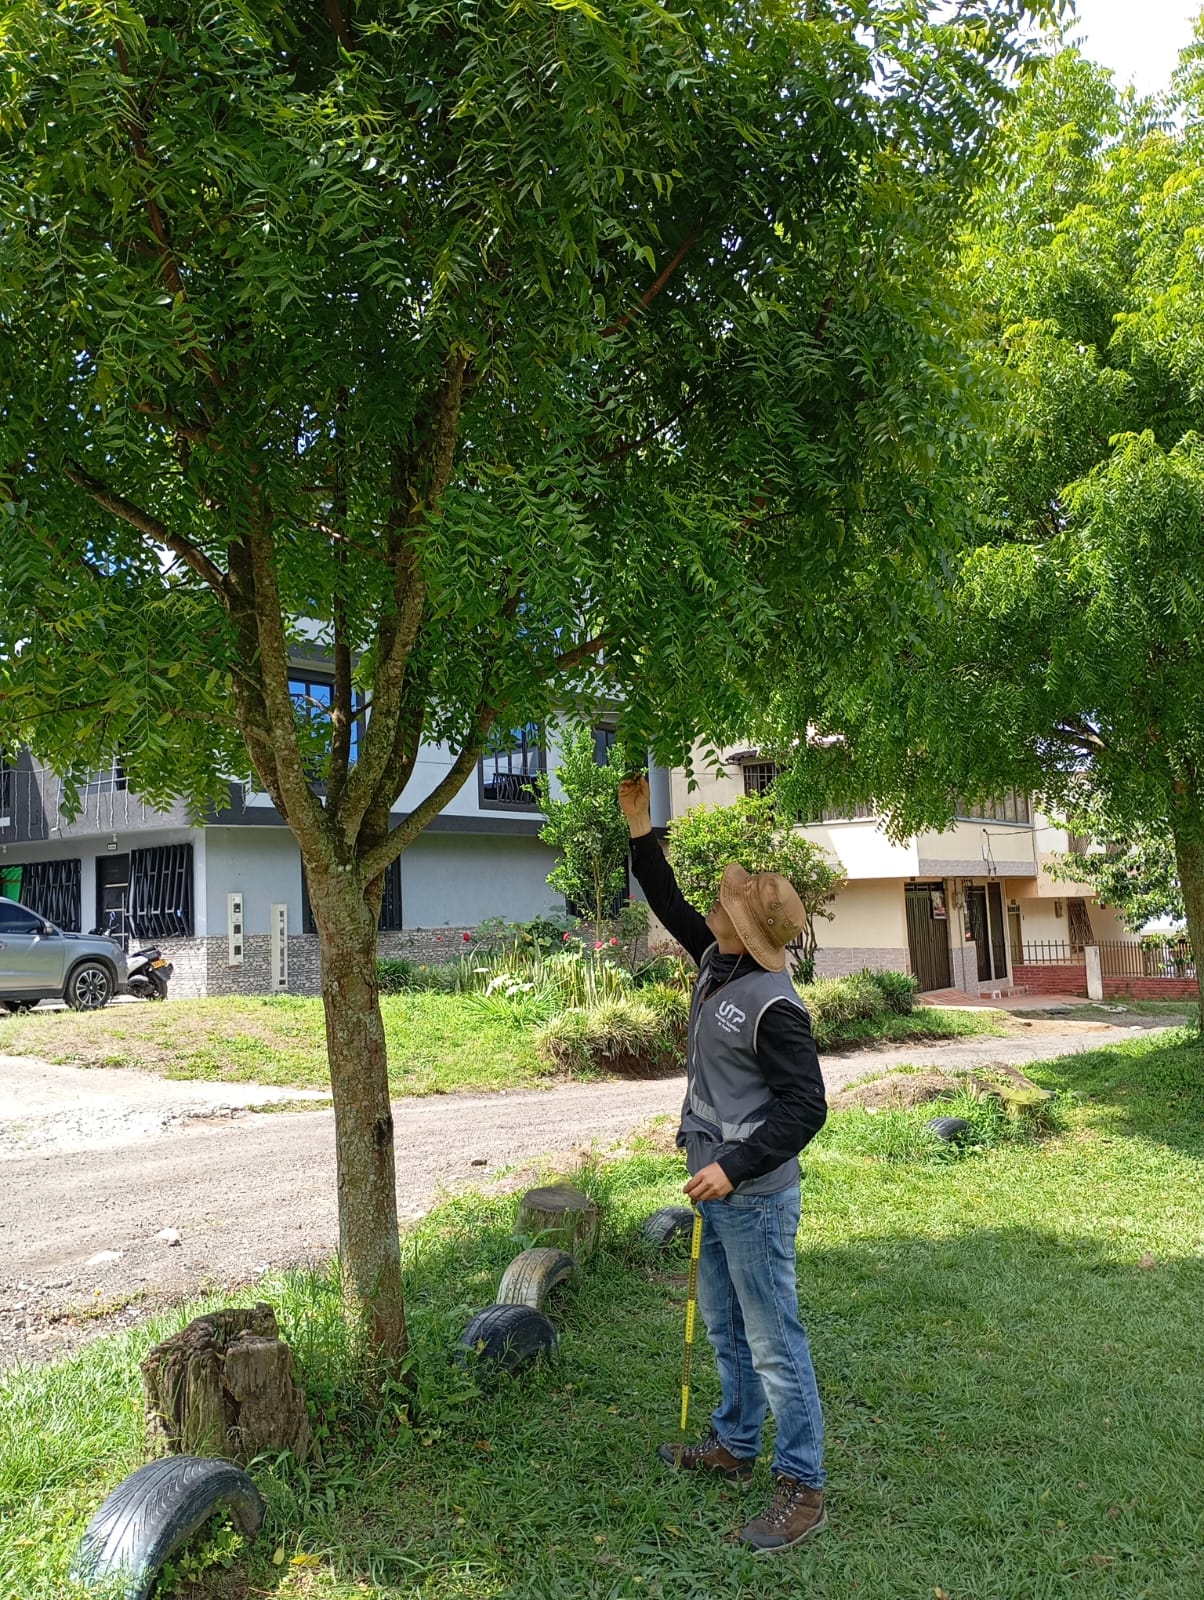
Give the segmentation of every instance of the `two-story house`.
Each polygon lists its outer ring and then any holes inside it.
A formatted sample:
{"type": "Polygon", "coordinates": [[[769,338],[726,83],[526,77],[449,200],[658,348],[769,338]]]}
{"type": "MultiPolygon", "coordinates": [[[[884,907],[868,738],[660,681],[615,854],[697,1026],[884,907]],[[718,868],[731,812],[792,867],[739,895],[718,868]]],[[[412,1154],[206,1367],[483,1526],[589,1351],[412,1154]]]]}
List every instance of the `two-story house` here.
{"type": "MultiPolygon", "coordinates": [[[[1010,791],[991,807],[967,807],[948,829],[893,842],[868,806],[853,816],[827,815],[800,830],[838,862],[846,880],[832,905],[833,919],[819,925],[818,975],[840,975],[863,969],[913,971],[924,991],[952,988],[977,996],[1028,986],[1027,955],[1039,961],[1044,950],[1073,952],[1098,941],[1134,939],[1113,912],[1101,906],[1089,886],[1052,878],[1047,870],[1050,856],[1078,848],[1079,843],[1034,810],[1028,796],[1010,791]]],[[[734,751],[720,774],[699,761],[692,789],[681,771],[672,773],[671,806],[674,816],[697,804],[728,805],[741,794],[765,792],[775,779],[775,768],[755,750],[734,751]]]]}
{"type": "MultiPolygon", "coordinates": [[[[120,764],[89,779],[78,816],[65,816],[59,779],[39,767],[25,751],[12,764],[0,764],[0,893],[31,906],[68,931],[86,930],[112,917],[126,937],[158,943],[175,965],[172,994],[181,997],[232,993],[317,992],[318,952],[298,847],[266,794],[233,782],[226,805],[194,819],[183,804],[157,812],[130,791],[120,764]]],[[[555,793],[557,728],[529,727],[499,732],[468,782],[389,871],[381,918],[380,952],[432,962],[460,952],[472,930],[488,917],[525,920],[564,907],[546,881],[555,856],[537,837],[543,820],[538,804],[536,776],[549,771],[555,793]]],[[[427,794],[452,763],[452,753],[442,745],[423,746],[415,771],[395,807],[398,819],[427,794]]],[[[295,661],[292,681],[295,700],[303,711],[328,703],[332,684],[322,662],[295,661]]],[[[656,821],[668,822],[669,774],[655,768],[652,777],[656,821]]],[[[598,728],[600,757],[612,735],[598,728]]]]}

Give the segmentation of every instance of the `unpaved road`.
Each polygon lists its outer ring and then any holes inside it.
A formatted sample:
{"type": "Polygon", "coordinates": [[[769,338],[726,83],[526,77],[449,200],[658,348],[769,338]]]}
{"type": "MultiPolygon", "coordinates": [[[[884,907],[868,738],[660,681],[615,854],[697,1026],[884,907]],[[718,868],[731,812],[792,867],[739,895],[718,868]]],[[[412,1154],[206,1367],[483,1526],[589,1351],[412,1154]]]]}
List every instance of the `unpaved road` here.
{"type": "MultiPolygon", "coordinates": [[[[257,1111],[247,1107],[304,1101],[305,1091],[167,1081],[131,1071],[74,1068],[0,1055],[0,1364],[57,1354],[104,1330],[125,1325],[157,1302],[182,1298],[205,1285],[247,1283],[268,1267],[327,1259],[337,1241],[332,1115],[329,1109],[257,1111]],[[155,1237],[165,1227],[178,1229],[183,1242],[170,1246],[155,1237]]],[[[570,1158],[591,1144],[613,1145],[650,1117],[678,1112],[683,1080],[567,1084],[544,1090],[427,1097],[393,1102],[398,1149],[398,1203],[403,1222],[426,1212],[442,1190],[496,1181],[495,1174],[541,1157],[570,1158]]],[[[1044,1020],[1009,1036],[828,1056],[823,1063],[829,1090],[905,1063],[958,1070],[992,1061],[1028,1062],[1130,1037],[1129,1027],[1044,1020]]]]}

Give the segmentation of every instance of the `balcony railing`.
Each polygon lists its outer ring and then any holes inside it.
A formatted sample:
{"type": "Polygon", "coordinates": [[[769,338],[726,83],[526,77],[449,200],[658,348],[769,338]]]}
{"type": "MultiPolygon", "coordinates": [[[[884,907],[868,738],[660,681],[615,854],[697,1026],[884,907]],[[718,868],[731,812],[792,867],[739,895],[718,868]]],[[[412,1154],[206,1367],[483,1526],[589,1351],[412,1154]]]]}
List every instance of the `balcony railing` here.
{"type": "Polygon", "coordinates": [[[182,826],[189,821],[185,804],[176,802],[167,812],[156,810],[129,791],[120,768],[93,777],[80,791],[80,811],[72,818],[63,810],[63,781],[49,771],[27,764],[24,759],[19,766],[5,770],[0,818],[0,844],[13,844],[118,832],[147,827],[182,826]]]}

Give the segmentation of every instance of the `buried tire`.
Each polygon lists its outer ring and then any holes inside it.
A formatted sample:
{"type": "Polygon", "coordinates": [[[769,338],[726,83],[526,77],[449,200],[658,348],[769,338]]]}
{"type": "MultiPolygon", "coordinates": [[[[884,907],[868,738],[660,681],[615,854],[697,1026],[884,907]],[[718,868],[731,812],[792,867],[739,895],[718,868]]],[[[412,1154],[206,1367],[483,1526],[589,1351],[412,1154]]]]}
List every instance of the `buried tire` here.
{"type": "Polygon", "coordinates": [[[514,1374],[545,1355],[554,1355],[558,1347],[555,1327],[546,1316],[525,1304],[496,1304],[485,1309],[472,1318],[461,1337],[462,1360],[471,1352],[479,1360],[514,1374]]]}
{"type": "Polygon", "coordinates": [[[72,1567],[73,1580],[129,1600],[147,1600],[162,1566],[218,1509],[227,1508],[240,1531],[252,1538],[262,1525],[264,1510],[260,1493],[246,1473],[228,1461],[188,1456],[172,1456],[140,1467],[113,1490],[89,1522],[72,1567]]]}
{"type": "Polygon", "coordinates": [[[668,1206],[655,1211],[644,1222],[641,1229],[643,1237],[660,1250],[666,1250],[681,1242],[688,1242],[692,1233],[694,1221],[694,1210],[688,1206],[668,1206]]]}
{"type": "Polygon", "coordinates": [[[525,1250],[510,1263],[502,1277],[496,1299],[498,1304],[522,1305],[541,1312],[552,1291],[572,1278],[578,1271],[576,1259],[567,1252],[549,1247],[536,1247],[525,1250]]]}
{"type": "Polygon", "coordinates": [[[970,1122],[960,1117],[948,1116],[934,1118],[925,1123],[925,1128],[937,1138],[945,1142],[956,1143],[963,1142],[972,1131],[970,1122]]]}

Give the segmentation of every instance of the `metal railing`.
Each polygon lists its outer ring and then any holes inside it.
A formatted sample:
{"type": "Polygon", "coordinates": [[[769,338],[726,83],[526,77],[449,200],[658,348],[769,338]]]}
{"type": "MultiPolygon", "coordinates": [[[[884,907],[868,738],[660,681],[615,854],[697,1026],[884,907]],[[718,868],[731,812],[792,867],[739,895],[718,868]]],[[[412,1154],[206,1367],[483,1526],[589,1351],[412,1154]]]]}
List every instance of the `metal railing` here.
{"type": "Polygon", "coordinates": [[[1197,968],[1191,946],[1186,938],[1173,937],[1165,940],[1144,939],[1140,942],[1104,941],[1099,943],[1102,976],[1107,977],[1130,978],[1164,978],[1197,979],[1197,968]]]}
{"type": "Polygon", "coordinates": [[[1083,965],[1085,958],[1082,946],[1074,945],[1067,941],[1037,941],[1022,943],[1022,962],[1026,965],[1083,965]]]}

